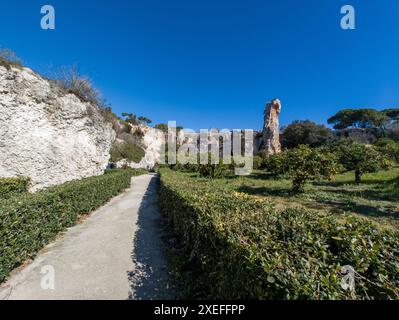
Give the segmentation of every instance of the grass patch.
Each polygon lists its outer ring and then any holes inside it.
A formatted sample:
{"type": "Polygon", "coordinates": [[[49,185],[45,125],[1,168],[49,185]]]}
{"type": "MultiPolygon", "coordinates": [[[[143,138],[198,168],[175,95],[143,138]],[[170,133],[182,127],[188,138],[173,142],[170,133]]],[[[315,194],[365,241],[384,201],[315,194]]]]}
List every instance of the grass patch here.
{"type": "Polygon", "coordinates": [[[255,171],[251,176],[245,177],[236,177],[228,179],[215,179],[214,186],[218,188],[245,193],[249,195],[266,197],[282,207],[300,207],[316,209],[331,213],[339,214],[346,213],[357,215],[373,220],[383,227],[399,227],[399,168],[397,167],[387,171],[381,171],[374,173],[365,174],[361,185],[356,185],[354,181],[354,173],[350,172],[335,176],[330,182],[326,181],[317,181],[311,182],[306,185],[305,192],[301,194],[293,194],[291,190],[291,181],[287,179],[273,179],[268,173],[260,171],[255,171]]]}

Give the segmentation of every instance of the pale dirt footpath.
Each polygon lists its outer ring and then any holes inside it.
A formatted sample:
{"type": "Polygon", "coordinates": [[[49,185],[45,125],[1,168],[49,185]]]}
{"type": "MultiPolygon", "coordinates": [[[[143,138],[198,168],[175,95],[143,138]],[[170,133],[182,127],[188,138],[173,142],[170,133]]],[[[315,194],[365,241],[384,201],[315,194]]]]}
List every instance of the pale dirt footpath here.
{"type": "Polygon", "coordinates": [[[20,300],[25,299],[79,300],[86,299],[116,300],[123,299],[174,299],[174,294],[168,278],[164,240],[164,227],[158,207],[158,178],[154,175],[147,174],[133,178],[131,188],[91,214],[89,218],[82,223],[69,229],[62,237],[45,248],[32,263],[14,273],[7,282],[0,287],[0,299],[20,300]],[[49,266],[54,268],[55,289],[42,290],[43,275],[41,271],[49,270],[44,266],[49,266]]]}

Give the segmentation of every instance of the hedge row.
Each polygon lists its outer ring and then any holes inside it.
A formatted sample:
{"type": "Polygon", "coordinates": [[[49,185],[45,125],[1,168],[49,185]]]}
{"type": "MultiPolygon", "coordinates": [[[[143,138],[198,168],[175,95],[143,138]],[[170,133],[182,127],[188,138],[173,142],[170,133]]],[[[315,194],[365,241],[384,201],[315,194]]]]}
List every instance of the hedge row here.
{"type": "Polygon", "coordinates": [[[27,192],[30,180],[29,178],[21,177],[17,177],[15,178],[0,178],[0,200],[3,199],[8,198],[11,196],[21,193],[27,192]]]}
{"type": "Polygon", "coordinates": [[[142,171],[126,170],[117,170],[101,176],[92,177],[59,185],[34,194],[23,194],[0,202],[0,282],[5,279],[9,272],[29,258],[33,257],[38,251],[55,238],[58,233],[74,225],[80,215],[86,214],[99,207],[122,191],[130,186],[131,176],[138,174],[142,171]]]}
{"type": "Polygon", "coordinates": [[[228,191],[221,188],[214,188],[211,181],[197,180],[184,174],[161,168],[161,180],[160,203],[161,209],[168,219],[182,246],[180,254],[174,260],[178,271],[177,274],[187,290],[186,297],[195,298],[226,299],[399,299],[399,233],[392,231],[381,231],[372,223],[360,218],[351,216],[338,217],[305,210],[295,209],[277,210],[271,202],[264,198],[228,191]],[[342,289],[342,267],[348,265],[354,268],[356,274],[354,291],[342,289]]]}

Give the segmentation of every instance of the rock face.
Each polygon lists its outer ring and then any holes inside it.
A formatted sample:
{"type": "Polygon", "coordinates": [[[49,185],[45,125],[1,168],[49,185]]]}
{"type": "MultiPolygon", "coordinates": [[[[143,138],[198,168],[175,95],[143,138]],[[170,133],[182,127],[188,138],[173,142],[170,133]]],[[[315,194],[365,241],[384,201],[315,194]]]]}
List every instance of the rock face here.
{"type": "Polygon", "coordinates": [[[88,103],[84,103],[72,94],[64,94],[52,84],[29,69],[13,68],[9,70],[0,66],[0,177],[26,176],[32,178],[31,191],[77,179],[102,174],[108,163],[110,155],[109,153],[112,142],[115,138],[115,134],[110,123],[105,122],[98,108],[88,103]]]}
{"type": "Polygon", "coordinates": [[[354,140],[360,143],[367,144],[371,144],[376,143],[378,134],[376,129],[360,128],[348,128],[350,129],[334,130],[333,132],[336,137],[340,139],[345,139],[349,138],[354,140]]]}
{"type": "Polygon", "coordinates": [[[275,99],[268,103],[266,106],[264,114],[264,125],[262,134],[263,144],[263,151],[268,154],[271,155],[281,152],[281,146],[279,136],[279,115],[281,111],[281,103],[279,99],[275,99]]]}
{"type": "Polygon", "coordinates": [[[142,160],[138,163],[131,162],[124,159],[117,162],[116,165],[119,168],[125,167],[127,166],[135,169],[142,168],[147,169],[151,169],[160,161],[162,154],[164,139],[164,133],[160,130],[144,125],[138,125],[132,126],[131,133],[132,131],[133,135],[136,130],[140,130],[143,134],[142,138],[140,138],[140,144],[143,148],[145,152],[145,155],[142,160]]]}

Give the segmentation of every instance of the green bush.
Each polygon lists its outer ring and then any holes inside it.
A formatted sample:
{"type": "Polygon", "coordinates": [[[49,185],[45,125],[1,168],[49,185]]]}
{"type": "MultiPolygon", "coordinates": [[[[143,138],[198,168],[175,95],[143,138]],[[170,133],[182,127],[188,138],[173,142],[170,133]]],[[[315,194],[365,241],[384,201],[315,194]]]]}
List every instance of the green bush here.
{"type": "Polygon", "coordinates": [[[288,164],[285,158],[285,153],[281,152],[283,153],[279,153],[272,155],[265,155],[264,162],[265,169],[275,178],[277,178],[280,176],[284,175],[288,170],[288,164]]]}
{"type": "Polygon", "coordinates": [[[133,162],[138,163],[140,162],[145,155],[145,151],[141,147],[136,144],[131,142],[125,141],[125,142],[118,144],[114,144],[112,147],[110,152],[111,156],[111,162],[118,162],[119,160],[126,159],[133,162]]]}
{"type": "Polygon", "coordinates": [[[0,199],[4,199],[14,195],[22,193],[27,192],[30,180],[29,178],[21,177],[17,177],[13,178],[0,178],[0,199]]]}
{"type": "Polygon", "coordinates": [[[230,165],[226,165],[222,163],[218,163],[220,164],[201,164],[197,165],[197,169],[201,177],[210,178],[220,178],[225,177],[231,175],[232,171],[230,165]]]}
{"type": "Polygon", "coordinates": [[[28,259],[33,257],[38,251],[55,238],[58,233],[74,225],[80,215],[86,214],[99,207],[125,189],[129,187],[131,178],[136,172],[132,170],[118,170],[113,173],[92,177],[55,186],[34,194],[26,193],[0,202],[0,282],[4,280],[10,271],[28,259]]]}
{"type": "Polygon", "coordinates": [[[258,170],[262,168],[264,164],[264,158],[261,158],[263,157],[259,155],[255,155],[253,158],[253,168],[254,170],[258,170]]]}
{"type": "Polygon", "coordinates": [[[201,180],[163,168],[161,172],[160,207],[178,237],[181,247],[178,255],[173,258],[177,278],[185,289],[185,298],[230,299],[399,299],[399,235],[397,231],[382,231],[373,224],[357,217],[345,216],[336,217],[302,209],[277,209],[265,198],[238,193],[215,187],[211,180],[201,180]],[[351,265],[356,270],[355,291],[343,289],[341,285],[342,278],[341,267],[351,265]]]}

